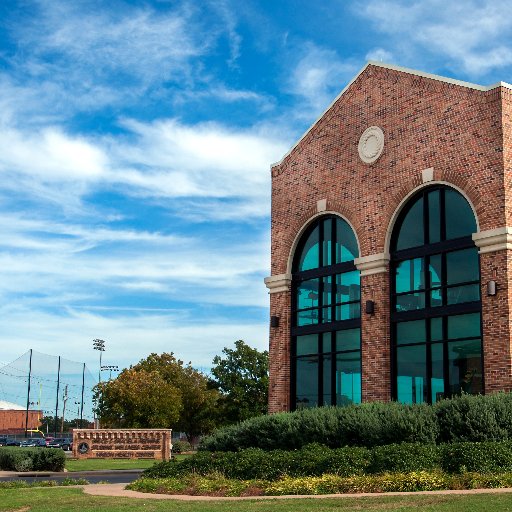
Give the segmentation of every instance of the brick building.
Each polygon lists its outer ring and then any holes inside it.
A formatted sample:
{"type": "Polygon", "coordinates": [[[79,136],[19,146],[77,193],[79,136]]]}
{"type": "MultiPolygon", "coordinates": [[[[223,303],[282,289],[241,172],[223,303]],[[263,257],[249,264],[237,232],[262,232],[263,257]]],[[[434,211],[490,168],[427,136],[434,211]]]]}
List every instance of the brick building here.
{"type": "MultiPolygon", "coordinates": [[[[25,432],[27,417],[27,413],[25,408],[16,404],[0,400],[0,434],[15,433],[20,433],[25,432]]],[[[42,416],[42,411],[34,410],[28,410],[28,429],[38,429],[40,425],[40,419],[42,416]]]]}
{"type": "Polygon", "coordinates": [[[320,405],[340,405],[353,402],[398,400],[407,403],[430,402],[458,393],[487,393],[512,389],[511,323],[512,275],[512,86],[504,83],[486,87],[378,63],[368,63],[284,158],[272,167],[272,225],[271,276],[265,279],[270,295],[270,413],[320,405]]]}

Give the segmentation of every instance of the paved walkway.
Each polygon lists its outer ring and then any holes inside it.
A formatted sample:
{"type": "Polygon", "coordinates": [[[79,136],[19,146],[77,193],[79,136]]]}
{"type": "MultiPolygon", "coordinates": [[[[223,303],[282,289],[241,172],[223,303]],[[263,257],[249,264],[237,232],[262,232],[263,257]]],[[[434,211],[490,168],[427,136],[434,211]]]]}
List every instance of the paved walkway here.
{"type": "Polygon", "coordinates": [[[156,494],[138,492],[125,489],[126,484],[93,484],[82,487],[85,493],[90,495],[135,498],[149,500],[159,499],[164,500],[191,501],[220,501],[257,500],[294,499],[303,498],[321,499],[330,498],[351,498],[385,496],[424,495],[439,495],[454,494],[458,495],[473,494],[483,494],[512,493],[512,488],[488,489],[460,490],[429,491],[407,492],[371,493],[345,494],[313,495],[264,496],[238,497],[221,497],[199,496],[156,494]]]}

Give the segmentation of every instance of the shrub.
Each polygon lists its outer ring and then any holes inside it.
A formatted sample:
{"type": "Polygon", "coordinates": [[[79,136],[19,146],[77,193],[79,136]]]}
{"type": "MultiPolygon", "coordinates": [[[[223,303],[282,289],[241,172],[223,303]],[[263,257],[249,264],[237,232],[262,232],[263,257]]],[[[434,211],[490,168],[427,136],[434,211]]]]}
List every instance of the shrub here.
{"type": "Polygon", "coordinates": [[[177,440],[172,443],[172,452],[175,453],[181,453],[191,451],[193,450],[192,445],[187,441],[177,440]]]}
{"type": "Polygon", "coordinates": [[[282,413],[249,419],[239,424],[223,428],[203,440],[200,449],[211,451],[233,451],[253,447],[269,450],[279,449],[294,450],[311,443],[320,443],[333,448],[347,446],[362,446],[369,447],[393,443],[398,439],[407,442],[435,443],[439,435],[436,417],[432,407],[425,404],[411,406],[394,402],[390,403],[368,403],[343,407],[324,407],[312,409],[306,409],[290,413],[282,413]]]}
{"type": "Polygon", "coordinates": [[[512,440],[512,393],[497,393],[488,395],[465,395],[448,400],[443,400],[433,405],[440,431],[438,441],[443,443],[450,442],[479,441],[497,441],[512,440]]]}
{"type": "Polygon", "coordinates": [[[64,451],[60,449],[28,448],[18,448],[2,447],[0,450],[0,469],[20,472],[35,471],[63,471],[65,463],[65,455],[64,451]]]}
{"type": "Polygon", "coordinates": [[[465,443],[455,443],[440,445],[439,450],[441,461],[441,465],[445,471],[453,473],[476,472],[484,473],[501,472],[507,472],[512,471],[512,442],[494,442],[474,443],[469,442],[465,443]]]}
{"type": "Polygon", "coordinates": [[[190,474],[206,475],[215,472],[223,475],[228,478],[233,478],[245,480],[256,479],[265,479],[272,480],[285,475],[299,476],[310,475],[321,475],[325,472],[344,476],[362,474],[366,472],[370,462],[370,455],[368,449],[355,447],[349,448],[332,449],[316,444],[304,446],[301,450],[286,451],[282,450],[265,451],[260,449],[249,449],[238,452],[200,452],[180,462],[171,461],[158,463],[145,470],[143,476],[149,478],[158,478],[175,477],[190,474]]]}
{"type": "Polygon", "coordinates": [[[367,403],[342,407],[323,407],[258,417],[220,429],[202,441],[199,449],[210,451],[234,451],[250,448],[296,450],[309,443],[319,443],[335,448],[346,446],[356,446],[371,447],[392,444],[398,440],[409,443],[437,444],[449,442],[484,441],[512,441],[512,393],[498,393],[484,396],[465,395],[443,400],[431,406],[426,404],[407,405],[394,402],[386,403],[367,403]]]}
{"type": "Polygon", "coordinates": [[[371,450],[371,463],[369,469],[369,473],[402,472],[410,472],[439,469],[441,466],[441,459],[438,446],[432,444],[426,445],[415,443],[402,443],[376,447],[371,450]]]}

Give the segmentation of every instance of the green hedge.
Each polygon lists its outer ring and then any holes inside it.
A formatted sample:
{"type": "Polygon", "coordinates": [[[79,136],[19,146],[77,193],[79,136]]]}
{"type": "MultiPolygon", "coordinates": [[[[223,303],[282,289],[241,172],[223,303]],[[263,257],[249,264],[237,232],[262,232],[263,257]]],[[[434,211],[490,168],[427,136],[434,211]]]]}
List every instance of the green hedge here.
{"type": "Polygon", "coordinates": [[[512,393],[499,393],[485,396],[465,395],[451,399],[443,400],[433,405],[422,404],[408,405],[397,403],[367,403],[342,407],[324,407],[257,417],[220,429],[202,441],[200,449],[208,451],[234,451],[249,448],[296,450],[309,443],[321,443],[332,448],[347,446],[358,446],[371,447],[391,444],[397,441],[412,443],[435,444],[450,442],[479,441],[499,441],[512,440],[512,393]]]}
{"type": "Polygon", "coordinates": [[[32,471],[64,471],[66,457],[64,451],[60,449],[46,448],[26,448],[2,447],[0,450],[0,470],[23,472],[32,471]]]}
{"type": "Polygon", "coordinates": [[[279,450],[266,451],[256,448],[247,449],[236,452],[200,452],[180,462],[172,461],[158,463],[144,471],[144,478],[173,478],[191,474],[204,475],[215,473],[220,474],[229,479],[249,480],[254,479],[275,480],[284,476],[297,477],[320,476],[326,474],[332,474],[346,477],[390,473],[407,473],[421,471],[443,471],[451,474],[468,472],[491,473],[512,472],[512,442],[501,442],[469,443],[455,443],[439,445],[429,445],[406,443],[375,447],[371,449],[360,447],[349,447],[332,449],[316,444],[306,446],[298,450],[289,451],[279,450]]]}

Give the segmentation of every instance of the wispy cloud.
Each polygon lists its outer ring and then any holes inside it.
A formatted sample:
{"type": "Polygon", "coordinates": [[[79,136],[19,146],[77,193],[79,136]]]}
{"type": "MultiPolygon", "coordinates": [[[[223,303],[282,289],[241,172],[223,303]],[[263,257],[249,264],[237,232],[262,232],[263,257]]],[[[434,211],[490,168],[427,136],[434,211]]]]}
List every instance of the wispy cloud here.
{"type": "Polygon", "coordinates": [[[440,0],[424,0],[411,2],[400,0],[371,0],[363,7],[358,4],[357,12],[372,21],[378,29],[390,38],[388,45],[393,47],[393,53],[397,52],[401,57],[409,62],[422,60],[420,55],[441,56],[444,60],[446,66],[456,70],[461,70],[471,76],[480,77],[493,70],[512,65],[512,47],[509,36],[512,26],[512,18],[504,14],[512,9],[512,1],[495,2],[490,0],[481,1],[447,2],[440,0]]]}
{"type": "Polygon", "coordinates": [[[333,50],[320,47],[310,42],[302,46],[299,58],[288,82],[289,91],[305,100],[307,104],[298,109],[302,116],[311,117],[313,113],[319,115],[332,101],[343,88],[349,78],[357,72],[359,66],[354,61],[344,60],[333,50]]]}

